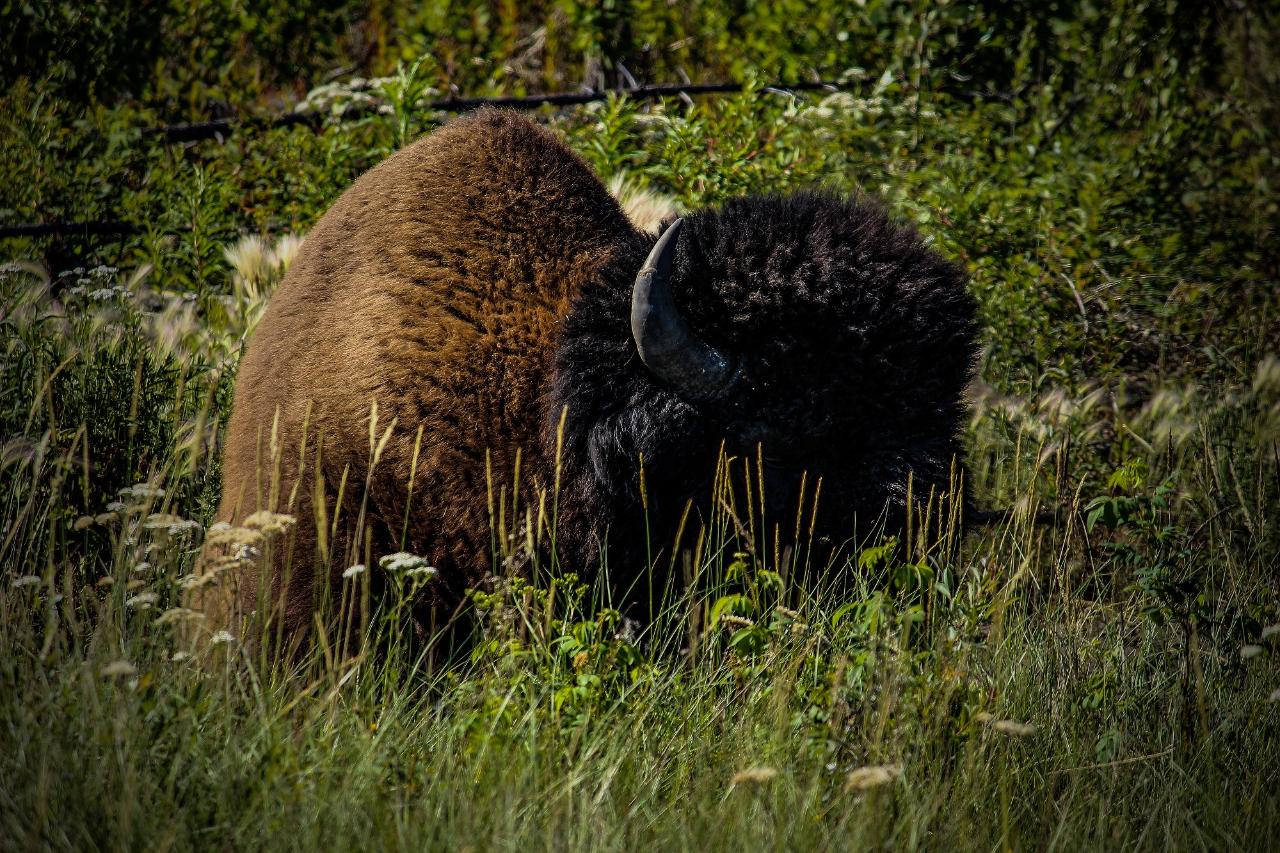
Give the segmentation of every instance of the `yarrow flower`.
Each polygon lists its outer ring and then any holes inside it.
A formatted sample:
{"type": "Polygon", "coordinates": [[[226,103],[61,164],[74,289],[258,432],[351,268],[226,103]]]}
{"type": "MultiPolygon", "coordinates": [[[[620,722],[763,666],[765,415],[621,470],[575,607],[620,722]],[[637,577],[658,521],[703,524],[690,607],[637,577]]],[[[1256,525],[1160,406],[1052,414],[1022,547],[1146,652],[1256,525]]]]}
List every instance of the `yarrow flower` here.
{"type": "Polygon", "coordinates": [[[429,566],[424,558],[405,552],[398,552],[380,558],[379,565],[387,572],[393,574],[403,574],[408,577],[427,578],[434,576],[437,572],[436,568],[429,566]]]}
{"type": "Polygon", "coordinates": [[[230,645],[235,643],[236,639],[231,633],[225,630],[220,630],[212,635],[209,642],[214,645],[230,645]]]}
{"type": "Polygon", "coordinates": [[[354,564],[343,571],[342,576],[345,579],[350,579],[354,578],[366,570],[366,566],[363,564],[354,564]]]}

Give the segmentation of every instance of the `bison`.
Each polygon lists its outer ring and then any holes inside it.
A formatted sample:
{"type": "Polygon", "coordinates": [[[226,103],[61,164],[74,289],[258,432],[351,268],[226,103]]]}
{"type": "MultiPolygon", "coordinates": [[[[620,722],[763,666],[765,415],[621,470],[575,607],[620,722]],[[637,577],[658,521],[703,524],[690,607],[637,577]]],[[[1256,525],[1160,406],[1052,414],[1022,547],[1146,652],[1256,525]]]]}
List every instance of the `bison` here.
{"type": "Polygon", "coordinates": [[[912,494],[965,492],[955,467],[975,353],[975,308],[960,270],[869,200],[819,192],[740,198],[670,223],[658,238],[636,229],[591,169],[550,132],[510,111],[483,110],[453,121],[362,175],[312,230],[248,342],[226,436],[220,520],[233,523],[263,509],[295,516],[289,548],[238,578],[237,610],[253,610],[271,596],[283,634],[297,639],[313,626],[319,593],[351,564],[401,550],[424,556],[437,570],[430,606],[451,605],[489,576],[495,566],[495,500],[554,503],[555,550],[562,565],[588,574],[608,560],[611,584],[625,586],[646,570],[655,550],[670,546],[674,528],[704,519],[711,482],[724,455],[750,459],[759,478],[755,500],[765,511],[796,515],[799,491],[822,483],[812,522],[835,543],[876,523],[900,524],[912,494]]]}

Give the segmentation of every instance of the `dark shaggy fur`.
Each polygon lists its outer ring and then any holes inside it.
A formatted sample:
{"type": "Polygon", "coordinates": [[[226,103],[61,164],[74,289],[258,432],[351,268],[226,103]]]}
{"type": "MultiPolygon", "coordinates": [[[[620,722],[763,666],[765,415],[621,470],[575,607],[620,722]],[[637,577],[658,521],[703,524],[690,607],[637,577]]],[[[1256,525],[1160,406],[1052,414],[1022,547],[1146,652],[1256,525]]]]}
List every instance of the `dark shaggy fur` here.
{"type": "Polygon", "coordinates": [[[755,459],[757,443],[762,445],[768,517],[795,519],[801,473],[808,472],[808,490],[821,477],[819,529],[834,543],[883,523],[891,532],[903,524],[909,471],[918,497],[948,490],[966,410],[962,399],[976,360],[976,310],[959,269],[925,246],[913,229],[892,223],[876,204],[817,192],[785,197],[746,198],[685,218],[672,281],[677,302],[707,342],[740,357],[747,377],[738,394],[710,405],[694,406],[655,382],[639,359],[627,329],[631,282],[653,239],[618,253],[574,304],[556,360],[555,401],[568,406],[566,465],[580,523],[569,540],[592,551],[591,535],[609,525],[609,543],[634,566],[644,538],[636,472],[638,458],[644,457],[651,513],[670,526],[688,498],[705,498],[721,440],[729,453],[755,459]]]}
{"type": "Polygon", "coordinates": [[[974,363],[975,312],[959,271],[870,203],[820,194],[743,199],[688,218],[679,241],[673,284],[676,300],[701,336],[741,356],[747,379],[732,398],[696,407],[660,385],[638,358],[628,322],[632,282],[654,239],[636,232],[590,169],[548,132],[512,113],[484,111],[450,124],[370,171],[339,199],[313,230],[248,345],[240,372],[225,454],[222,520],[237,521],[259,508],[287,511],[298,517],[291,558],[239,579],[238,607],[254,609],[260,588],[281,600],[284,631],[297,636],[308,630],[324,574],[337,586],[350,530],[369,480],[366,514],[372,556],[404,548],[427,557],[441,572],[437,603],[453,603],[465,587],[482,584],[491,566],[486,464],[501,478],[522,450],[521,491],[528,496],[553,481],[557,422],[567,405],[558,548],[569,567],[587,571],[599,562],[599,543],[608,539],[612,578],[624,585],[644,569],[644,519],[639,509],[638,462],[643,455],[657,548],[667,544],[684,501],[706,496],[722,439],[739,454],[763,445],[770,509],[789,507],[800,471],[823,477],[822,523],[836,538],[885,513],[900,517],[910,471],[920,492],[946,486],[964,410],[960,399],[974,363]],[[369,474],[369,406],[377,401],[380,433],[396,419],[381,461],[369,474]],[[406,493],[419,427],[423,436],[412,501],[406,493]],[[318,534],[319,497],[334,537],[318,534]]]}

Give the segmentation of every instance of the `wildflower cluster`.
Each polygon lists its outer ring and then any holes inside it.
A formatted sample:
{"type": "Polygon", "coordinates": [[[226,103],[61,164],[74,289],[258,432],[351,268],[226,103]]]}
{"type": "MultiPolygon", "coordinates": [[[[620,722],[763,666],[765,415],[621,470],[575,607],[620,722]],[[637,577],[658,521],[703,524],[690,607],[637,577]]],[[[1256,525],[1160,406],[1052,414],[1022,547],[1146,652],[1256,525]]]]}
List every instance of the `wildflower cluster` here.
{"type": "Polygon", "coordinates": [[[76,298],[82,298],[90,302],[109,302],[131,297],[129,289],[122,283],[114,280],[119,271],[118,267],[99,265],[87,270],[83,267],[78,267],[59,277],[61,279],[73,279],[75,283],[66,288],[66,296],[76,298]]]}

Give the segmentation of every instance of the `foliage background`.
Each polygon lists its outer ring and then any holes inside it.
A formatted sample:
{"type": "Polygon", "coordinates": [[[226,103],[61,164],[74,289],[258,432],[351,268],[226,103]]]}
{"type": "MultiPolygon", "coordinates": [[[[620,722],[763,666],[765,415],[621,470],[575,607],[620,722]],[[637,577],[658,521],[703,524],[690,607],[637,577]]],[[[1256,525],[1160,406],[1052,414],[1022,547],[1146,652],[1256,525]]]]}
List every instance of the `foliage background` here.
{"type": "Polygon", "coordinates": [[[0,834],[6,846],[697,847],[1274,847],[1280,699],[1280,395],[1276,7],[1265,2],[795,2],[787,0],[436,3],[200,0],[196,2],[6,2],[0,8],[0,223],[119,218],[142,226],[136,236],[3,240],[0,494],[0,834]],[[690,208],[746,193],[820,184],[877,195],[969,270],[987,329],[968,460],[983,505],[1015,509],[1008,521],[897,565],[872,548],[831,588],[795,589],[763,552],[721,530],[725,548],[707,554],[708,582],[673,600],[661,626],[635,638],[569,577],[558,599],[513,580],[478,600],[486,634],[467,665],[424,674],[403,660],[316,660],[283,674],[229,647],[189,662],[173,623],[218,487],[217,453],[241,339],[289,258],[287,235],[302,235],[357,174],[448,117],[420,106],[438,96],[524,93],[684,80],[743,80],[743,94],[647,104],[627,100],[537,113],[607,177],[621,176],[690,208]],[[315,128],[246,128],[225,139],[169,145],[144,130],[165,122],[274,114],[301,104],[326,118],[315,128]],[[838,79],[837,94],[757,91],[759,83],[838,79]],[[331,117],[351,102],[375,107],[358,121],[331,117]],[[1057,509],[1055,525],[1032,524],[1039,508],[1057,509]],[[889,778],[863,788],[869,766],[889,778]]]}

